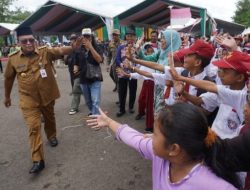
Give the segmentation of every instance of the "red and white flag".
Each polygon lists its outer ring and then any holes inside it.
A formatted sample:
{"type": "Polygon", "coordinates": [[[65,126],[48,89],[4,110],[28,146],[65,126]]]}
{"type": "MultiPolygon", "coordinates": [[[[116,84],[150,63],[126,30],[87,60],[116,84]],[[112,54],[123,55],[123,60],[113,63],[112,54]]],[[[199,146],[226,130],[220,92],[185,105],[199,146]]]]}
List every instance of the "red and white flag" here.
{"type": "Polygon", "coordinates": [[[171,25],[185,25],[191,18],[191,12],[190,8],[182,8],[180,9],[171,9],[170,16],[171,14],[171,25]]]}

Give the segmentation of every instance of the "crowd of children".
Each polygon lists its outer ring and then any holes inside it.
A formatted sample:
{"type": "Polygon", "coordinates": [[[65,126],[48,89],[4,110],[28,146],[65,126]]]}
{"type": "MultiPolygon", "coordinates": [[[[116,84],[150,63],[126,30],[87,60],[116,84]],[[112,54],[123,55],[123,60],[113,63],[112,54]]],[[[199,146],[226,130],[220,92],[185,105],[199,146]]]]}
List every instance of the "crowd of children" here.
{"type": "Polygon", "coordinates": [[[118,76],[123,78],[144,80],[139,100],[139,108],[136,120],[146,115],[146,131],[153,131],[152,137],[147,137],[127,125],[121,124],[110,118],[100,110],[100,115],[93,116],[87,121],[88,125],[95,128],[108,127],[112,129],[116,135],[117,139],[127,144],[138,151],[144,158],[152,160],[153,190],[170,189],[178,189],[182,190],[193,189],[249,189],[250,174],[246,173],[249,169],[249,155],[245,152],[249,145],[250,98],[248,96],[249,89],[247,85],[250,69],[250,57],[248,49],[248,39],[234,38],[227,34],[217,36],[212,43],[203,39],[198,39],[187,45],[181,47],[181,37],[176,31],[166,30],[161,33],[161,47],[155,51],[150,43],[143,44],[141,39],[137,45],[127,44],[123,53],[124,59],[117,69],[118,76]],[[233,147],[240,147],[240,149],[234,152],[233,147]]]}

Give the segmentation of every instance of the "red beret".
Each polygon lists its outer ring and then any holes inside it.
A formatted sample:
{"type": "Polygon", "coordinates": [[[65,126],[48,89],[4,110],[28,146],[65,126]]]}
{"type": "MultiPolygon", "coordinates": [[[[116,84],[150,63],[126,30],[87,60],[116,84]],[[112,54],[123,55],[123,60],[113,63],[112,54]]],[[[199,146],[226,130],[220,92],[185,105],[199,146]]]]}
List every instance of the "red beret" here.
{"type": "Polygon", "coordinates": [[[246,74],[248,70],[249,72],[250,70],[250,56],[244,53],[237,51],[233,51],[233,52],[229,54],[229,55],[222,59],[221,60],[213,61],[213,64],[219,67],[220,68],[229,68],[238,71],[240,73],[246,74]]]}
{"type": "Polygon", "coordinates": [[[184,63],[184,56],[186,55],[185,52],[186,54],[186,49],[183,49],[179,50],[175,52],[174,53],[174,60],[179,62],[184,63]]]}
{"type": "Polygon", "coordinates": [[[205,42],[206,41],[200,40],[196,40],[189,48],[185,49],[184,49],[183,53],[186,55],[190,54],[194,54],[194,53],[200,56],[201,57],[208,59],[211,59],[214,55],[214,49],[212,45],[205,42]]]}

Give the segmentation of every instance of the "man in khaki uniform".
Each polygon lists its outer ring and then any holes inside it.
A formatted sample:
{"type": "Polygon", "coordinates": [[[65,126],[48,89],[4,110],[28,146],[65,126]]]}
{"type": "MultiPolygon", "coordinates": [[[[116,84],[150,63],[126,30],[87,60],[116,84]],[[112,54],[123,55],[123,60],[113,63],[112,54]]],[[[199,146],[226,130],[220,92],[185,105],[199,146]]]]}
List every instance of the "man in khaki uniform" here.
{"type": "Polygon", "coordinates": [[[36,48],[36,43],[30,27],[24,27],[17,29],[17,35],[21,50],[20,50],[9,55],[8,63],[5,72],[5,106],[8,107],[11,105],[11,101],[10,96],[15,77],[17,77],[20,101],[20,107],[29,130],[29,137],[33,166],[29,172],[32,173],[39,173],[44,167],[44,160],[43,145],[41,133],[41,115],[43,115],[45,123],[44,128],[48,141],[51,146],[57,146],[58,142],[56,136],[56,126],[54,110],[55,100],[61,96],[52,70],[52,62],[62,55],[72,53],[72,47],[53,48],[49,48],[45,46],[36,48]]]}
{"type": "Polygon", "coordinates": [[[114,92],[117,91],[118,83],[118,79],[116,71],[116,61],[115,63],[116,57],[116,52],[118,47],[123,43],[124,43],[120,38],[120,31],[118,29],[114,29],[112,32],[112,40],[109,44],[108,49],[107,63],[109,66],[110,71],[110,76],[114,82],[115,84],[115,88],[113,90],[114,92]]]}

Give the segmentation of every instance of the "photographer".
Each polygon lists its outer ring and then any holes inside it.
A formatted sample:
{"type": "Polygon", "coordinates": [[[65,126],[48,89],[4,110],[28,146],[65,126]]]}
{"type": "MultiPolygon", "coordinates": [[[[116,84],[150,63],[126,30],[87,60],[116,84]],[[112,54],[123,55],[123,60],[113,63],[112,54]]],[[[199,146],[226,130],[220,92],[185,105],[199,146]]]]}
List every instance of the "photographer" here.
{"type": "Polygon", "coordinates": [[[82,30],[83,40],[83,44],[80,49],[80,51],[76,52],[76,62],[75,60],[76,65],[74,67],[74,73],[76,73],[80,71],[80,84],[85,100],[86,103],[90,112],[89,115],[95,114],[99,114],[98,107],[100,106],[101,88],[101,81],[103,81],[100,64],[103,61],[102,54],[96,43],[95,39],[90,28],[85,28],[82,30]]]}

